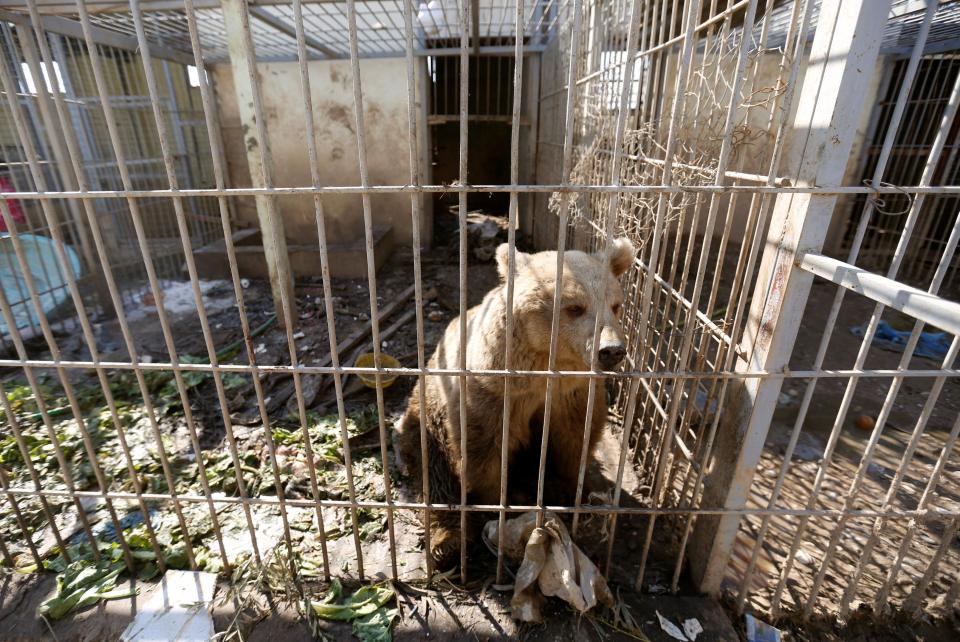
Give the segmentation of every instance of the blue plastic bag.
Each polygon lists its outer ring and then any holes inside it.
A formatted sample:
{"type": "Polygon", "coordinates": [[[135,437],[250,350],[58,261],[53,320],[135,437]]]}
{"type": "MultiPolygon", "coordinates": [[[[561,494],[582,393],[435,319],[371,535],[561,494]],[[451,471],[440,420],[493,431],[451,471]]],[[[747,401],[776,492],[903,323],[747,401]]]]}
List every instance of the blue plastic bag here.
{"type": "MultiPolygon", "coordinates": [[[[942,360],[946,356],[949,346],[949,342],[945,332],[922,332],[913,354],[916,356],[942,360]]],[[[882,320],[878,324],[872,343],[884,349],[896,352],[903,352],[911,333],[907,331],[898,331],[882,320]]],[[[849,328],[851,333],[861,338],[864,334],[866,325],[849,328]]]]}

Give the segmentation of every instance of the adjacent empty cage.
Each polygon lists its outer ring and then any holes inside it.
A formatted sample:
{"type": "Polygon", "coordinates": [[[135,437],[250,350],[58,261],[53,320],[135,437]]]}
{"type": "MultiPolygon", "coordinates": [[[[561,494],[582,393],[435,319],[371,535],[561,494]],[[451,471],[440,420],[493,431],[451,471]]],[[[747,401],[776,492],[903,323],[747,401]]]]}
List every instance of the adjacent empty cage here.
{"type": "MultiPolygon", "coordinates": [[[[69,560],[88,541],[137,570],[144,564],[225,571],[290,555],[304,576],[421,579],[433,571],[417,543],[420,515],[432,512],[485,513],[500,521],[528,511],[561,513],[611,581],[646,591],[727,592],[740,610],[848,614],[858,603],[940,614],[960,597],[959,341],[957,163],[960,2],[841,0],[543,0],[325,1],[154,0],[0,0],[0,151],[2,438],[0,442],[0,554],[10,567],[26,567],[58,554],[69,560]],[[546,407],[564,378],[589,378],[591,404],[610,405],[605,451],[579,468],[579,482],[600,472],[607,485],[563,507],[543,503],[545,459],[539,458],[537,502],[526,505],[436,504],[418,501],[394,465],[390,434],[414,382],[443,375],[462,385],[468,377],[547,378],[546,407]],[[513,370],[509,344],[503,371],[471,369],[462,343],[458,367],[440,373],[425,366],[442,332],[498,282],[495,270],[471,250],[490,225],[511,248],[505,296],[513,296],[518,250],[606,252],[613,239],[627,235],[640,251],[622,280],[628,361],[615,373],[557,370],[555,333],[539,371],[513,370]],[[358,367],[365,351],[375,367],[358,367]]],[[[471,557],[462,542],[460,574],[504,573],[504,559],[471,557]]]]}

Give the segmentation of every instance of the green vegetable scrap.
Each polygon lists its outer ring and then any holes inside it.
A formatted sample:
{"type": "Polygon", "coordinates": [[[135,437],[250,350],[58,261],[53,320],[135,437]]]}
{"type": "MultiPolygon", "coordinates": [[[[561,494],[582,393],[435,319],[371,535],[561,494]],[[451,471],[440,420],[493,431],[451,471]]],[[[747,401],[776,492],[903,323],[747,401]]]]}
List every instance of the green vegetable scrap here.
{"type": "Polygon", "coordinates": [[[80,559],[69,564],[56,578],[56,594],[42,603],[37,610],[38,617],[45,617],[56,620],[63,617],[72,611],[84,608],[104,600],[120,599],[136,595],[138,590],[116,589],[116,581],[120,573],[126,569],[122,559],[112,559],[102,558],[98,563],[88,559],[80,559]]]}
{"type": "Polygon", "coordinates": [[[339,581],[334,578],[330,591],[323,600],[310,602],[315,615],[327,620],[351,622],[354,635],[363,642],[388,642],[392,639],[391,626],[398,613],[398,608],[387,608],[387,604],[395,599],[396,594],[391,586],[382,584],[362,587],[341,602],[342,587],[339,581]]]}

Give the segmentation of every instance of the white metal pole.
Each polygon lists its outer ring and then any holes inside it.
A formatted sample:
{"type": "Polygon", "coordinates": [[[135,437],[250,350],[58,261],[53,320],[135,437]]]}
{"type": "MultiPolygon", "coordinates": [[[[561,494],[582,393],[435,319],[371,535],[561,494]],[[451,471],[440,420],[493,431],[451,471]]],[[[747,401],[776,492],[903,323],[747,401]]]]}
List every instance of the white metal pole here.
{"type": "MultiPolygon", "coordinates": [[[[798,185],[841,185],[879,50],[879,44],[890,6],[890,0],[824,0],[795,116],[790,175],[798,185]]],[[[788,365],[813,277],[795,267],[794,262],[801,251],[819,251],[837,200],[836,195],[784,194],[777,198],[743,341],[755,345],[750,362],[739,362],[737,369],[779,371],[788,365]]],[[[711,459],[703,464],[709,468],[702,506],[744,507],[782,385],[781,378],[751,379],[733,392],[711,459]]],[[[715,593],[720,588],[740,520],[730,515],[717,518],[700,517],[690,543],[690,558],[695,582],[701,591],[715,593]]]]}

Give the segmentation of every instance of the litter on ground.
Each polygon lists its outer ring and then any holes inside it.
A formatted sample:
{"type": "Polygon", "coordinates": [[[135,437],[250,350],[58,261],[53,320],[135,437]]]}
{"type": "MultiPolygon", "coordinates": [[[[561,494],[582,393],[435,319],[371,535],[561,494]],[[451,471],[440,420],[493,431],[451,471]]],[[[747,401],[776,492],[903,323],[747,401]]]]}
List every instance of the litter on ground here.
{"type": "MultiPolygon", "coordinates": [[[[508,560],[521,563],[516,576],[511,606],[515,618],[525,622],[541,622],[540,606],[543,596],[559,597],[580,612],[588,611],[598,604],[612,605],[614,600],[604,577],[593,563],[572,540],[566,527],[556,514],[547,513],[542,527],[536,527],[536,512],[529,512],[505,522],[504,553],[508,560]]],[[[484,539],[494,551],[499,538],[499,525],[496,519],[485,524],[483,532],[484,539]]]]}
{"type": "MultiPolygon", "coordinates": [[[[914,351],[914,356],[936,359],[943,359],[946,355],[949,348],[949,342],[946,332],[921,332],[914,351]]],[[[884,321],[879,321],[872,343],[881,348],[895,352],[904,352],[912,332],[896,330],[884,321]]],[[[850,332],[856,336],[863,337],[867,325],[850,327],[850,332]]]]}
{"type": "Polygon", "coordinates": [[[778,629],[762,621],[755,618],[749,614],[745,614],[745,621],[747,642],[780,642],[782,638],[781,633],[778,629]]]}
{"type": "Polygon", "coordinates": [[[213,638],[215,632],[213,620],[210,611],[216,590],[217,576],[211,573],[170,570],[166,572],[160,582],[152,590],[143,607],[121,635],[121,642],[204,642],[213,638]]]}

